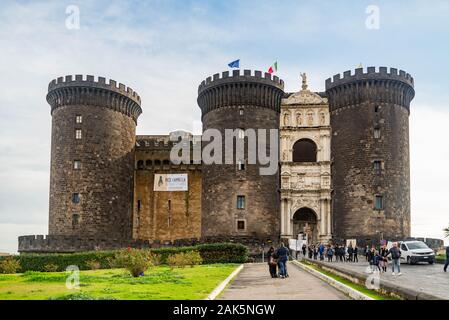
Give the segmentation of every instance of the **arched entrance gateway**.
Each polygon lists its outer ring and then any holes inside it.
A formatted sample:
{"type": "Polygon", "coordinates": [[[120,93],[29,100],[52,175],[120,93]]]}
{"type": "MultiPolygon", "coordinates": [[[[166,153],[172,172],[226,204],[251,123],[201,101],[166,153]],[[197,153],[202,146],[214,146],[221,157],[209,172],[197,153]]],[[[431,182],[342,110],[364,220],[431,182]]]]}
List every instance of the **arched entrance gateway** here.
{"type": "Polygon", "coordinates": [[[318,233],[317,214],[312,209],[305,207],[296,211],[293,216],[293,232],[294,238],[298,239],[298,235],[307,235],[307,239],[309,244],[316,243],[318,242],[318,233]]]}

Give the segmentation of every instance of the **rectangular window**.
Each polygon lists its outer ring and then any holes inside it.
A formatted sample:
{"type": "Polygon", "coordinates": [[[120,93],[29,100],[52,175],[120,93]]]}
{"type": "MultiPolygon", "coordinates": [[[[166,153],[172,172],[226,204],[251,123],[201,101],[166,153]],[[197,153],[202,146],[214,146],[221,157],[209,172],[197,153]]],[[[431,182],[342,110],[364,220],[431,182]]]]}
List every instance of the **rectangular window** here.
{"type": "Polygon", "coordinates": [[[373,166],[375,173],[380,173],[381,171],[381,161],[374,161],[373,164],[373,166]]]}
{"type": "Polygon", "coordinates": [[[81,124],[82,122],[82,116],[80,115],[76,115],[76,122],[77,124],[81,124]]]}
{"type": "Polygon", "coordinates": [[[237,223],[237,229],[241,231],[244,230],[245,230],[245,221],[243,220],[238,220],[237,223]]]}
{"type": "Polygon", "coordinates": [[[383,210],[384,205],[383,200],[383,196],[379,195],[376,195],[375,198],[375,209],[378,210],[383,210]]]}
{"type": "Polygon", "coordinates": [[[237,209],[245,209],[245,196],[243,196],[239,195],[238,197],[237,195],[237,209]]]}
{"type": "Polygon", "coordinates": [[[79,224],[79,215],[78,213],[74,213],[72,216],[72,227],[74,228],[78,226],[79,224]]]}
{"type": "Polygon", "coordinates": [[[72,203],[76,204],[80,203],[80,197],[79,193],[73,193],[72,196],[72,203]]]}
{"type": "Polygon", "coordinates": [[[82,138],[82,130],[80,129],[76,129],[75,132],[75,138],[78,140],[82,138]]]}
{"type": "Polygon", "coordinates": [[[79,160],[74,160],[73,165],[74,170],[80,170],[81,168],[81,161],[79,160]]]}
{"type": "Polygon", "coordinates": [[[244,113],[244,112],[243,108],[240,108],[239,110],[239,114],[241,117],[244,113]]]}
{"type": "Polygon", "coordinates": [[[137,203],[137,207],[138,211],[141,211],[141,200],[138,200],[137,203]]]}
{"type": "Polygon", "coordinates": [[[375,128],[374,131],[374,137],[375,139],[379,139],[381,135],[380,129],[379,128],[375,128]]]}

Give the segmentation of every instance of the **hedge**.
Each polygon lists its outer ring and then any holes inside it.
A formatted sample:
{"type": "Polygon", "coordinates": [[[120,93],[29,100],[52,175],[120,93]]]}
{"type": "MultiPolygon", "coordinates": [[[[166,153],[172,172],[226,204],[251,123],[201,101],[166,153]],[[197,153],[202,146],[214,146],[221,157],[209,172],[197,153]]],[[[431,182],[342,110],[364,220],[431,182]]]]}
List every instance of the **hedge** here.
{"type": "MultiPolygon", "coordinates": [[[[33,271],[45,271],[45,266],[52,264],[58,266],[57,271],[64,271],[68,265],[76,265],[81,270],[89,270],[88,261],[96,261],[100,264],[100,268],[105,269],[110,268],[110,263],[118,250],[112,250],[110,251],[94,251],[74,253],[66,253],[62,254],[54,253],[42,254],[26,253],[13,257],[19,261],[21,268],[20,272],[33,271]]],[[[241,244],[227,243],[217,243],[215,244],[203,244],[195,246],[185,247],[171,247],[152,249],[150,251],[159,255],[161,264],[167,264],[167,259],[169,255],[183,252],[187,252],[195,250],[199,252],[204,264],[225,263],[245,263],[248,257],[248,248],[241,244]]]]}

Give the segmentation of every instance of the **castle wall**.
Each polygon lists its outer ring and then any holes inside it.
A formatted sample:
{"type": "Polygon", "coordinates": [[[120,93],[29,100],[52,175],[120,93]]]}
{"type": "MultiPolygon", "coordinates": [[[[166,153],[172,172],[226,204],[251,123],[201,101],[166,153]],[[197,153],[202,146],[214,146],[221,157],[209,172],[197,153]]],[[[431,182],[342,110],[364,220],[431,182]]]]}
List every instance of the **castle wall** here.
{"type": "Polygon", "coordinates": [[[378,241],[382,238],[389,240],[398,239],[410,236],[410,177],[409,154],[409,107],[414,95],[412,78],[402,71],[398,76],[396,69],[391,69],[391,74],[386,73],[386,67],[377,72],[373,68],[369,68],[367,73],[363,73],[361,69],[357,69],[355,76],[346,71],[343,78],[336,76],[333,82],[329,79],[326,84],[331,113],[332,141],[332,174],[334,229],[335,237],[341,239],[358,239],[362,242],[378,241]],[[376,196],[381,198],[381,206],[376,205],[376,196]]]}
{"type": "Polygon", "coordinates": [[[52,108],[52,141],[50,191],[49,235],[59,235],[93,237],[106,236],[117,239],[131,239],[134,173],[134,157],[136,120],[141,111],[139,106],[140,100],[131,89],[126,90],[124,86],[115,87],[115,82],[106,83],[102,77],[97,83],[90,75],[86,80],[79,76],[73,81],[71,77],[61,78],[50,83],[47,99],[52,108]],[[75,161],[79,161],[79,167],[75,168],[75,161]],[[75,200],[75,193],[79,199],[75,200]]]}
{"type": "MultiPolygon", "coordinates": [[[[200,85],[199,90],[198,103],[202,111],[203,133],[209,129],[216,129],[220,131],[223,142],[222,155],[222,164],[204,164],[202,171],[202,237],[226,236],[255,237],[278,239],[279,235],[279,171],[271,175],[261,175],[259,170],[261,166],[259,162],[255,164],[248,164],[247,152],[245,155],[245,168],[240,170],[237,164],[235,145],[233,151],[233,164],[225,164],[225,153],[224,149],[225,129],[279,129],[279,119],[280,103],[283,93],[283,82],[276,77],[266,74],[262,78],[262,73],[257,71],[253,74],[247,69],[241,75],[239,70],[235,70],[230,76],[228,72],[210,77],[200,85]],[[238,207],[238,197],[244,197],[244,207],[238,207]]],[[[248,147],[248,138],[244,137],[245,151],[248,147]]],[[[208,145],[204,141],[203,150],[208,145]]],[[[279,152],[276,147],[275,152],[279,152]]]]}

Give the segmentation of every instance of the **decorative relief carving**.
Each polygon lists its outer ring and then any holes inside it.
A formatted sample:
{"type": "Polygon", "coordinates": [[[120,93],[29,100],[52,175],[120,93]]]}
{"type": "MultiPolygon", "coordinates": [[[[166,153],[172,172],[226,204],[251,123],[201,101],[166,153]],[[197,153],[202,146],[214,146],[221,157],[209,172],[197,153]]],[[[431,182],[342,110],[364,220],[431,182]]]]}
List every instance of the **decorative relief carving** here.
{"type": "Polygon", "coordinates": [[[312,111],[308,111],[307,118],[309,127],[310,126],[312,126],[314,122],[314,115],[312,111]]]}
{"type": "Polygon", "coordinates": [[[290,121],[290,115],[287,113],[285,113],[284,116],[284,120],[283,122],[285,126],[288,126],[290,121]]]}
{"type": "Polygon", "coordinates": [[[302,115],[301,113],[297,113],[296,116],[296,120],[297,126],[301,126],[302,124],[302,115]]]}

